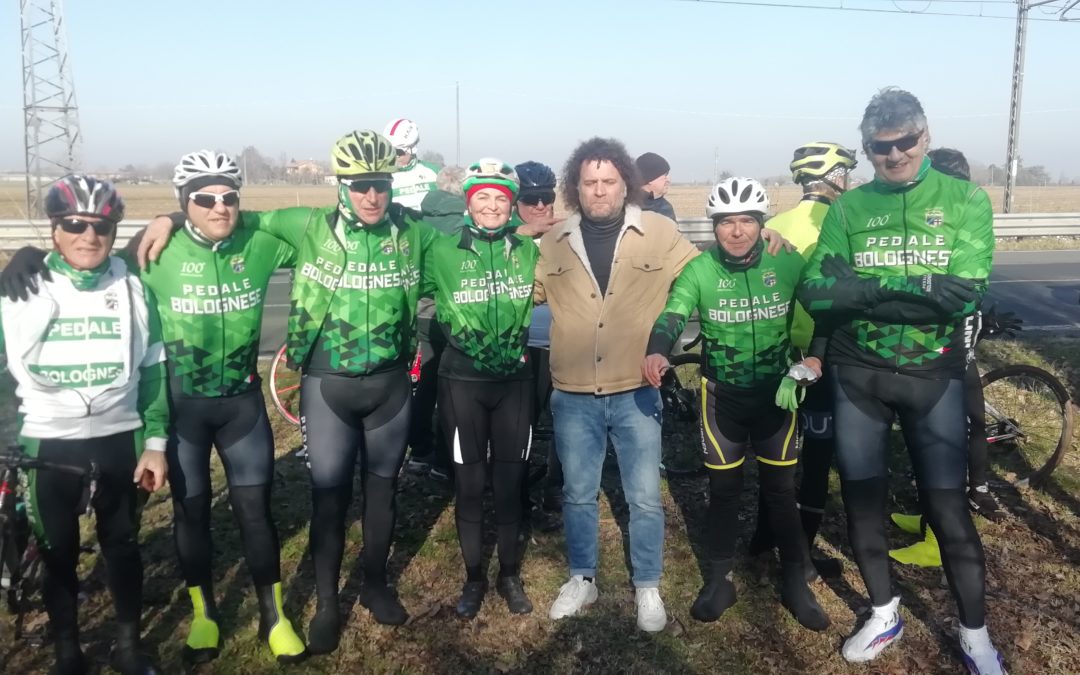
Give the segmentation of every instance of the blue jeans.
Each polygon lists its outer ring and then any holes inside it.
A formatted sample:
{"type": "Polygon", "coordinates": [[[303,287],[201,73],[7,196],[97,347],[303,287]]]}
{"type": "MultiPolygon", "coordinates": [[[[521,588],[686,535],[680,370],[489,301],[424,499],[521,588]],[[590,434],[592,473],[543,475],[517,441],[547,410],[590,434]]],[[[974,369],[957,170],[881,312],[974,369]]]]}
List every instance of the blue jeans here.
{"type": "Polygon", "coordinates": [[[598,556],[599,516],[598,500],[603,467],[609,435],[614,446],[619,466],[624,494],[630,510],[630,552],[634,586],[638,588],[658,587],[662,569],[665,522],[660,493],[661,410],[662,404],[658,390],[650,386],[627,392],[605,396],[554,391],[550,401],[557,452],[563,466],[563,513],[570,574],[595,578],[598,556]]]}

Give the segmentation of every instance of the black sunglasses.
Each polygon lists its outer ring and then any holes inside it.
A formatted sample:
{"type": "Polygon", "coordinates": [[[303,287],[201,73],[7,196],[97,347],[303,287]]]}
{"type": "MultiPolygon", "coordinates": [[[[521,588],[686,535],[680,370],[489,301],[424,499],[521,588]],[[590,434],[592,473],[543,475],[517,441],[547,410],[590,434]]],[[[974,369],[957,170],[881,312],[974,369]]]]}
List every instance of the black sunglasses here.
{"type": "Polygon", "coordinates": [[[59,226],[64,232],[75,235],[83,234],[88,228],[92,227],[95,234],[102,237],[111,235],[114,231],[116,226],[114,222],[107,220],[103,220],[96,222],[92,222],[75,218],[66,218],[59,221],[59,226]]]}
{"type": "Polygon", "coordinates": [[[890,154],[893,147],[897,148],[900,152],[905,152],[915,147],[921,138],[923,131],[913,134],[889,141],[871,141],[867,145],[871,153],[882,156],[890,154]]]}
{"type": "Polygon", "coordinates": [[[189,199],[201,208],[212,209],[219,203],[223,203],[227,207],[232,207],[238,205],[240,200],[239,191],[231,190],[225,193],[195,192],[190,194],[189,199]]]}
{"type": "Polygon", "coordinates": [[[387,179],[363,179],[359,178],[353,179],[341,178],[340,182],[348,187],[351,192],[364,194],[373,189],[379,194],[383,194],[391,190],[392,185],[392,181],[387,179]]]}
{"type": "Polygon", "coordinates": [[[520,195],[518,199],[519,202],[530,206],[547,205],[553,204],[555,199],[555,193],[552,189],[546,191],[534,192],[520,195]]]}

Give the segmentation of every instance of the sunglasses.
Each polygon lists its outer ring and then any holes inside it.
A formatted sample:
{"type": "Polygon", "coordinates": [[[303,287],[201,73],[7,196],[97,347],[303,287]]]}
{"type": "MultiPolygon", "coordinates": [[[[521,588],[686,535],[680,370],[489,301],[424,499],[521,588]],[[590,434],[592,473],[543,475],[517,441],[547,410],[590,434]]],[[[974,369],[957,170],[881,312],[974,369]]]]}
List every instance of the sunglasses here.
{"type": "Polygon", "coordinates": [[[529,206],[548,205],[553,204],[555,197],[555,192],[551,190],[520,195],[518,199],[519,202],[529,206]]]}
{"type": "Polygon", "coordinates": [[[66,218],[59,221],[59,226],[64,232],[75,235],[82,235],[87,229],[92,227],[95,234],[103,237],[111,235],[114,231],[116,226],[114,222],[107,220],[103,220],[96,222],[92,222],[75,218],[66,218]]]}
{"type": "Polygon", "coordinates": [[[409,151],[402,149],[398,148],[400,149],[395,149],[395,154],[399,157],[406,155],[409,151]]]}
{"type": "Polygon", "coordinates": [[[884,156],[890,154],[894,147],[901,152],[905,152],[915,147],[921,138],[923,131],[913,134],[889,141],[871,141],[866,145],[872,154],[884,156]]]}
{"type": "Polygon", "coordinates": [[[224,193],[196,192],[190,194],[189,199],[201,208],[210,209],[214,208],[217,204],[222,203],[227,207],[232,207],[238,205],[240,200],[240,194],[235,189],[224,193]]]}
{"type": "Polygon", "coordinates": [[[373,189],[379,194],[383,194],[391,190],[392,185],[392,181],[387,179],[363,179],[359,178],[353,179],[343,178],[339,181],[348,187],[351,192],[364,194],[373,189]]]}

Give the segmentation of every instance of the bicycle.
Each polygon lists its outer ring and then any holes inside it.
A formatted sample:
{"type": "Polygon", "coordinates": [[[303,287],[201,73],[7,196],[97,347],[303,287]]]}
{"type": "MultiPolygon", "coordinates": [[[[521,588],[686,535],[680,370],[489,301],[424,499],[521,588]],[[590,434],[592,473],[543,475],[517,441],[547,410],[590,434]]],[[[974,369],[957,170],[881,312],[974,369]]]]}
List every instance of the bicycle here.
{"type": "Polygon", "coordinates": [[[15,615],[14,638],[18,640],[23,638],[23,620],[29,605],[28,600],[40,583],[42,560],[36,541],[30,534],[30,527],[19,474],[29,470],[57,471],[78,476],[84,480],[84,493],[85,513],[90,514],[100,475],[98,464],[91,462],[88,468],[51,462],[25,456],[20,445],[9,446],[7,453],[0,453],[0,575],[8,581],[4,591],[8,612],[15,615]]]}
{"type": "MultiPolygon", "coordinates": [[[[1012,364],[993,369],[982,376],[985,416],[984,432],[991,449],[1005,451],[997,459],[1008,474],[1016,475],[1011,482],[1018,487],[1036,486],[1045,481],[1061,463],[1072,439],[1074,424],[1074,407],[1066,387],[1058,378],[1044,369],[1024,364],[1012,364]]],[[[682,353],[669,357],[671,368],[665,374],[660,391],[664,403],[663,462],[669,476],[694,476],[703,473],[700,442],[700,354],[682,353]]],[[[684,351],[692,348],[699,342],[699,336],[683,347],[684,351]]]]}

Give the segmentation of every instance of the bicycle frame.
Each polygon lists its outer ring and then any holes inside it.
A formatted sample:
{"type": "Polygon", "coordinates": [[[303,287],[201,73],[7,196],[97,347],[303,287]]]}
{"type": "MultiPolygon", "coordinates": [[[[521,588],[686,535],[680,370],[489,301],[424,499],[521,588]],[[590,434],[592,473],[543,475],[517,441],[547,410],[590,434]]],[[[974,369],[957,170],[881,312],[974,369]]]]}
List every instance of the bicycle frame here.
{"type": "Polygon", "coordinates": [[[992,424],[987,424],[986,429],[987,443],[992,444],[1015,439],[1021,439],[1025,437],[1022,431],[1018,428],[1014,422],[1005,417],[990,404],[984,401],[984,407],[987,414],[995,420],[992,424]],[[997,427],[1006,433],[991,433],[990,427],[997,427]]]}

